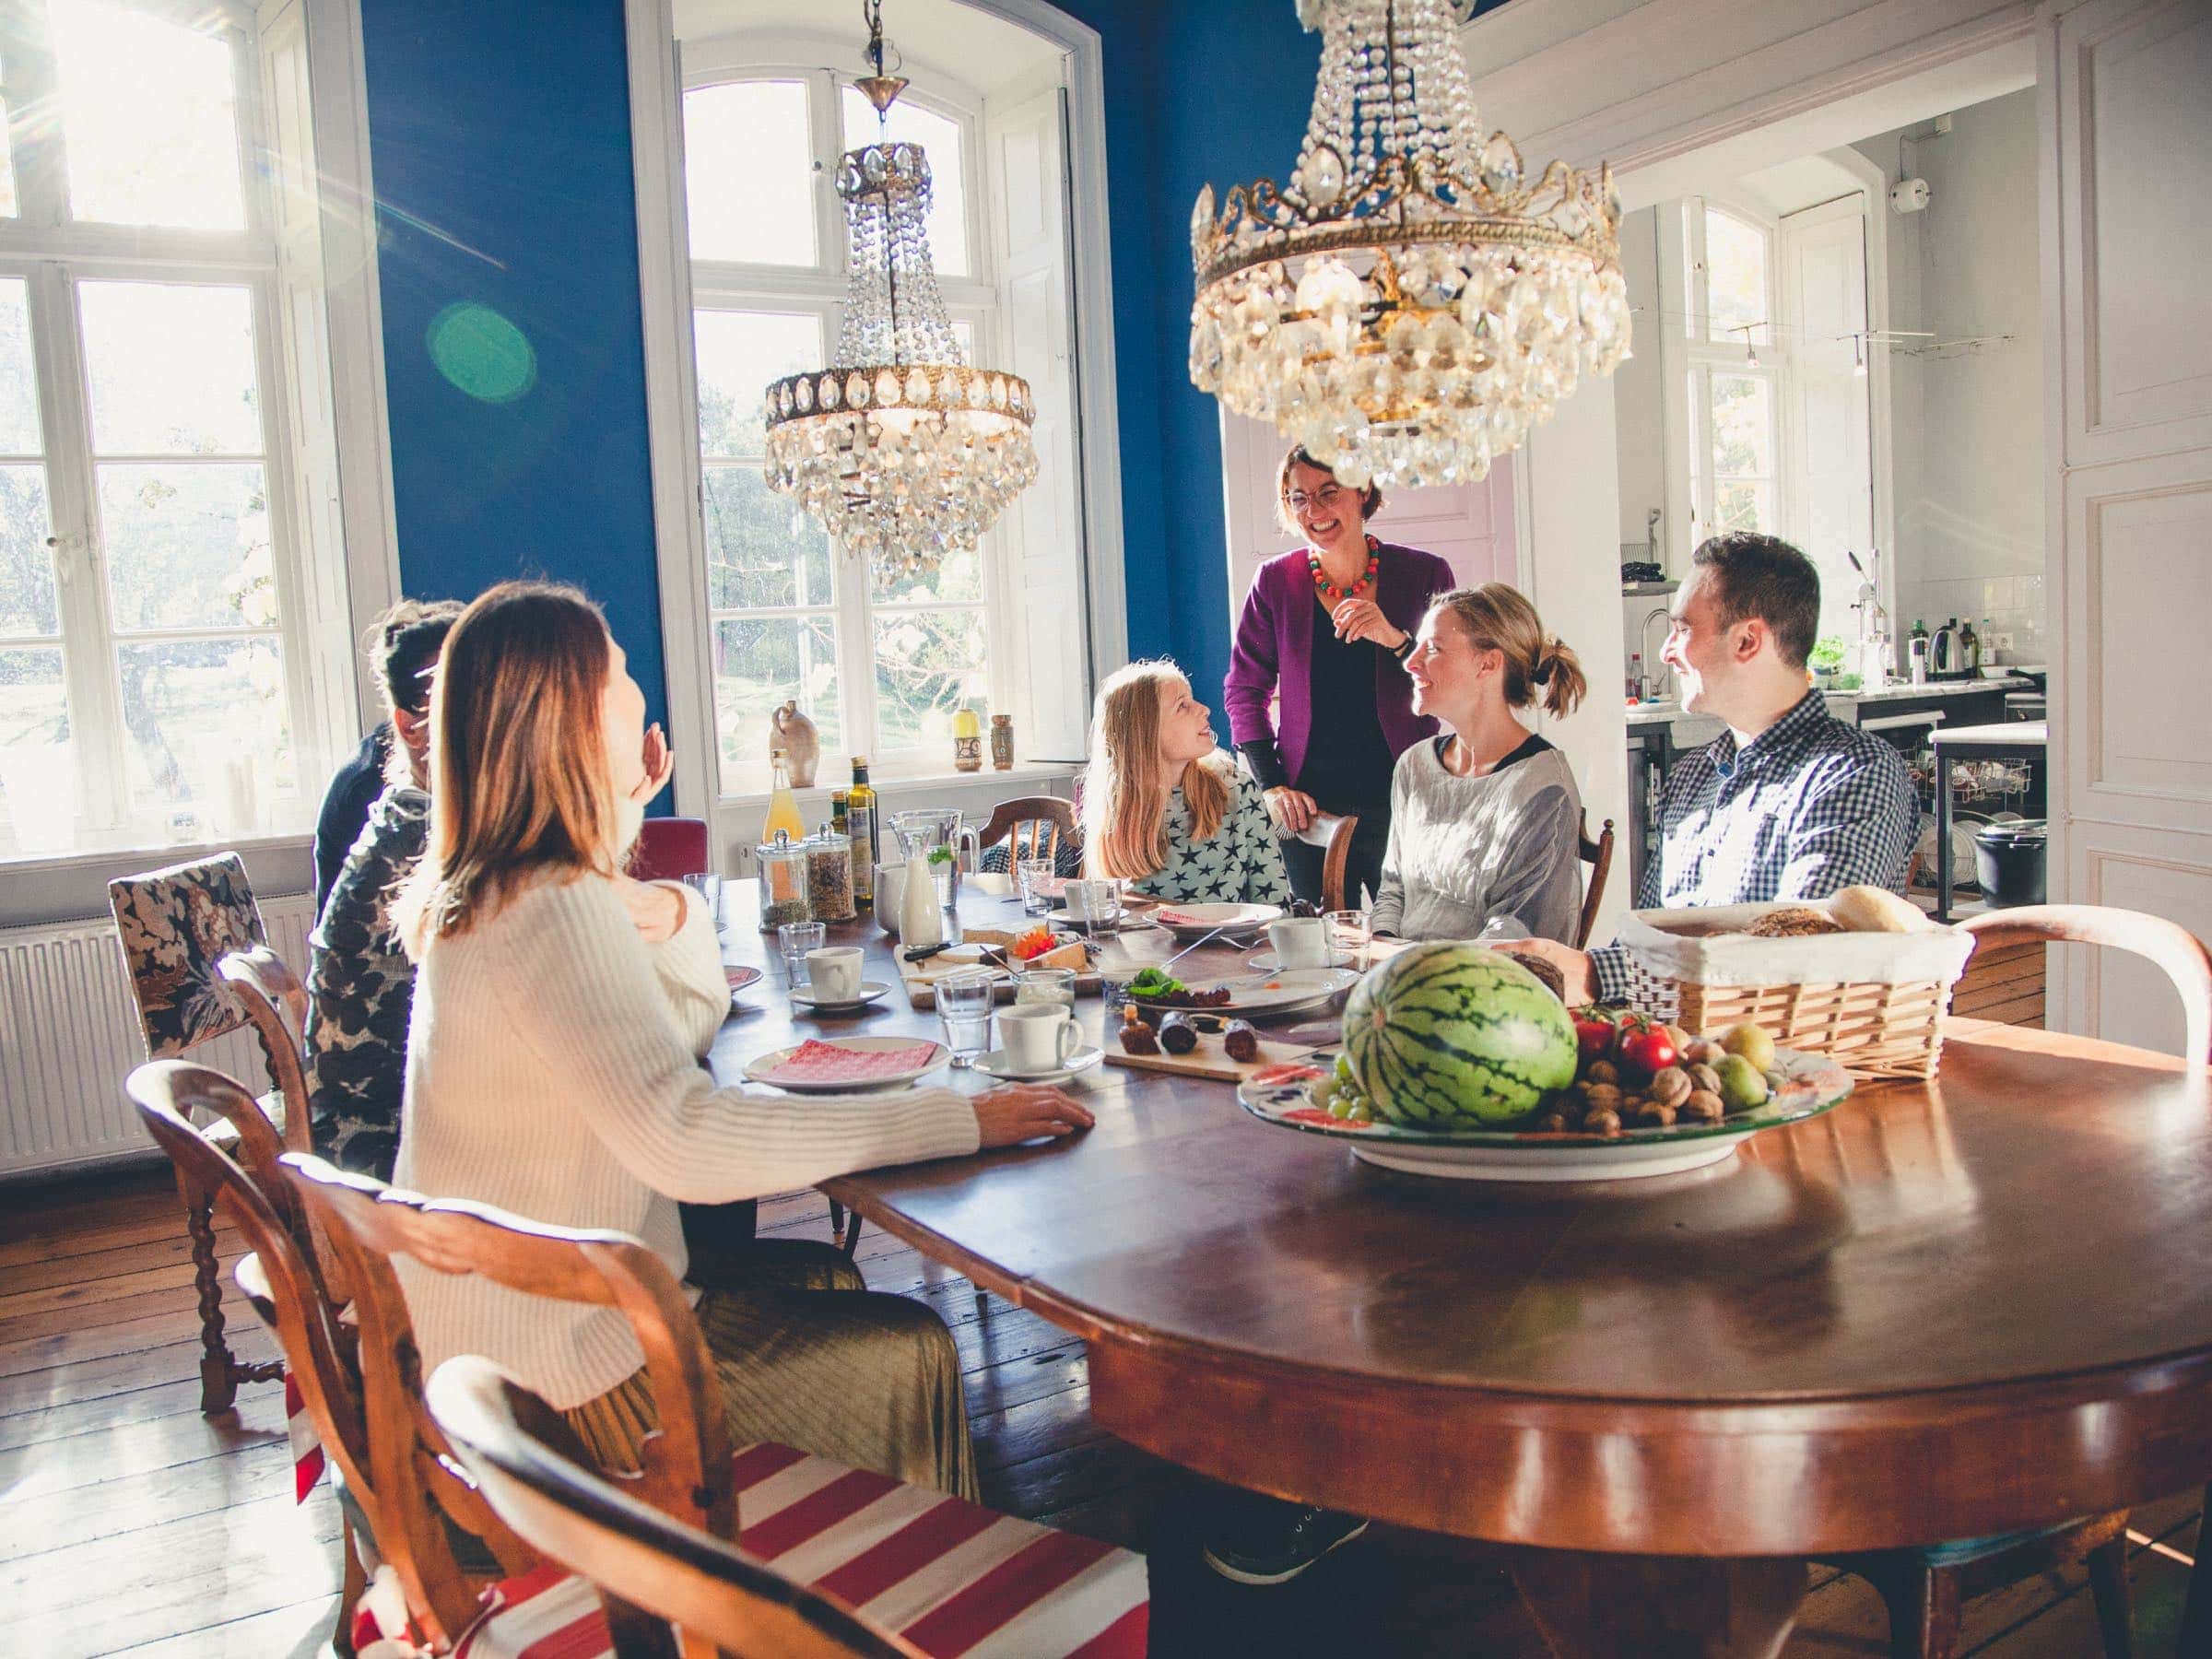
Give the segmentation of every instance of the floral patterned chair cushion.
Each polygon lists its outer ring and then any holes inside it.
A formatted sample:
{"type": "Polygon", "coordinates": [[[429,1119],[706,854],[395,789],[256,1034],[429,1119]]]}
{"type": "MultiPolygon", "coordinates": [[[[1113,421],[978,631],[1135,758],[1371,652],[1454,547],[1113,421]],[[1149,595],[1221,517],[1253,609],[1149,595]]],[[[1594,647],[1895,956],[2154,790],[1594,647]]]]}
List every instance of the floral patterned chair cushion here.
{"type": "Polygon", "coordinates": [[[112,881],[108,888],[150,1057],[169,1058],[244,1025],[245,1012],[216,969],[224,954],[267,943],[264,924],[241,859],[233,853],[112,881]]]}

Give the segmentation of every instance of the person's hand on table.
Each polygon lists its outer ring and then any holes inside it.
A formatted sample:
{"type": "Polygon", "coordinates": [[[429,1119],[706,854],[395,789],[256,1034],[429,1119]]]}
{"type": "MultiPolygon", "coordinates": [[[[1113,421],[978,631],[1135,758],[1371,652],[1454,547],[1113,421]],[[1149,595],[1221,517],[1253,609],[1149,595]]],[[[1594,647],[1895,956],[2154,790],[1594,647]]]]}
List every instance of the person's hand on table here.
{"type": "Polygon", "coordinates": [[[640,881],[628,877],[617,877],[618,888],[634,924],[648,944],[656,944],[675,937],[688,915],[688,902],[682,888],[663,883],[640,881]]]}
{"type": "Polygon", "coordinates": [[[1287,785],[1278,785],[1265,791],[1264,798],[1271,816],[1281,830],[1291,834],[1301,833],[1311,825],[1318,810],[1317,803],[1312,795],[1287,785]]]}
{"type": "Polygon", "coordinates": [[[981,1149],[991,1149],[1041,1137],[1063,1137],[1095,1124],[1093,1113],[1059,1089],[1038,1085],[1008,1084],[980,1094],[972,1102],[979,1127],[981,1149]]]}
{"type": "Polygon", "coordinates": [[[1330,613],[1336,637],[1346,641],[1371,641],[1394,653],[1400,648],[1407,637],[1405,631],[1390,622],[1376,602],[1365,597],[1347,597],[1337,604],[1330,613]]]}
{"type": "Polygon", "coordinates": [[[1563,976],[1562,1000],[1571,1009],[1594,1001],[1595,984],[1591,958],[1585,953],[1551,940],[1533,938],[1498,942],[1490,947],[1511,954],[1540,959],[1553,965],[1563,976]]]}

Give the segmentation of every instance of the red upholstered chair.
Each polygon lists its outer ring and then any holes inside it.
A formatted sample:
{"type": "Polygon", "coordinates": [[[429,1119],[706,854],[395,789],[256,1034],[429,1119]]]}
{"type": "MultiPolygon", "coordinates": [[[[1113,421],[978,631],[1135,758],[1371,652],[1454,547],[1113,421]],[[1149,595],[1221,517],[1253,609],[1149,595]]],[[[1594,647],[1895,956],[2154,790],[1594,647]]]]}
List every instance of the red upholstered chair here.
{"type": "Polygon", "coordinates": [[[710,872],[708,829],[703,818],[646,818],[630,856],[630,873],[640,880],[673,879],[710,872]]]}

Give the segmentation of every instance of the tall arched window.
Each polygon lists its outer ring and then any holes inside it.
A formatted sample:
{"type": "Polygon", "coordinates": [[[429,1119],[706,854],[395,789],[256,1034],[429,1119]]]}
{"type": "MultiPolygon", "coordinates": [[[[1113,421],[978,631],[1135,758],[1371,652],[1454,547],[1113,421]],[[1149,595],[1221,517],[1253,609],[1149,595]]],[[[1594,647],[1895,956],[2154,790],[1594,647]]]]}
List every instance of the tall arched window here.
{"type": "Polygon", "coordinates": [[[1776,265],[1771,229],[1753,218],[1698,197],[1683,203],[1688,394],[1693,543],[1723,530],[1754,530],[1783,535],[1786,507],[1783,478],[1781,331],[1776,328],[1776,265]]]}

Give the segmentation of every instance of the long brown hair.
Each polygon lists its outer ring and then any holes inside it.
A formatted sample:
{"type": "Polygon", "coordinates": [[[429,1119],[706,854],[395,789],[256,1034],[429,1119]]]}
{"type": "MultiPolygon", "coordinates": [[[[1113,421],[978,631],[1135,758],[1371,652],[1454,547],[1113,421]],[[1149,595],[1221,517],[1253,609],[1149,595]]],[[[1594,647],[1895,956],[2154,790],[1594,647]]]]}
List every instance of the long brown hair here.
{"type": "Polygon", "coordinates": [[[1544,710],[1554,716],[1568,714],[1582,701],[1588,687],[1576,653],[1554,635],[1546,634],[1536,610],[1524,595],[1510,584],[1493,582],[1470,588],[1454,589],[1433,599],[1430,612],[1445,611],[1457,619],[1477,650],[1499,649],[1504,659],[1504,695],[1509,708],[1523,708],[1536,700],[1536,688],[1542,687],[1544,710]]]}
{"type": "Polygon", "coordinates": [[[573,587],[512,581],[491,588],[466,607],[446,640],[430,700],[432,798],[428,848],[395,904],[394,923],[411,952],[419,955],[433,940],[457,935],[496,911],[524,879],[540,870],[613,876],[618,855],[618,818],[602,725],[602,701],[611,666],[610,639],[599,609],[573,587]]]}
{"type": "MultiPolygon", "coordinates": [[[[1160,721],[1164,700],[1174,683],[1185,677],[1171,662],[1155,660],[1134,663],[1115,671],[1101,685],[1094,703],[1090,756],[1084,781],[1084,830],[1088,861],[1094,875],[1132,880],[1157,873],[1169,860],[1166,827],[1170,789],[1161,783],[1160,721]]],[[[1191,838],[1206,841],[1220,830],[1230,799],[1225,760],[1218,752],[1186,765],[1180,782],[1191,818],[1191,838]]]]}

